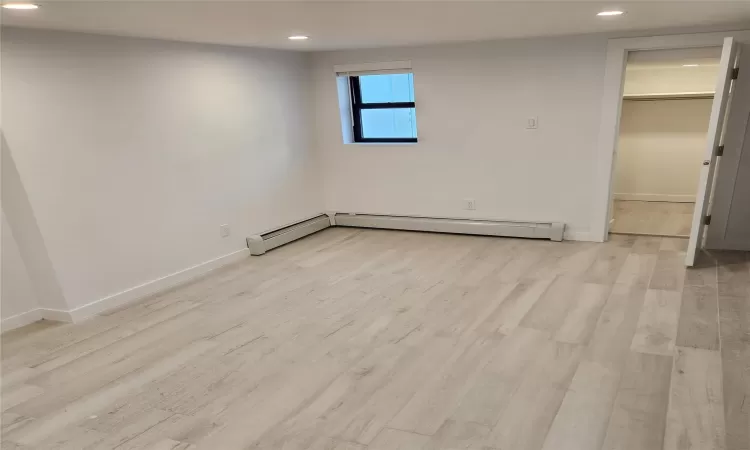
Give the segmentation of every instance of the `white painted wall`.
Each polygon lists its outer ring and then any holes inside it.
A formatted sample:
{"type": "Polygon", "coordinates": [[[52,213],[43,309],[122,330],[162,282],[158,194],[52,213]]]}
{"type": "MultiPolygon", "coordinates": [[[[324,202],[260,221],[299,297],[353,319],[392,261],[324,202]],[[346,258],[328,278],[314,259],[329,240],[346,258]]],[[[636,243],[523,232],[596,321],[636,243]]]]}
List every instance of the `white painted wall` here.
{"type": "Polygon", "coordinates": [[[0,315],[3,321],[31,312],[39,308],[35,293],[27,270],[9,225],[4,214],[2,214],[2,243],[1,263],[2,271],[2,281],[0,315]]]}
{"type": "MultiPolygon", "coordinates": [[[[731,206],[726,223],[725,235],[729,249],[742,249],[750,252],[750,207],[747,206],[750,204],[750,127],[746,126],[742,147],[739,151],[739,162],[737,166],[734,179],[735,183],[731,206]]],[[[750,126],[750,116],[748,117],[748,123],[750,126]]]]}
{"type": "Polygon", "coordinates": [[[604,36],[578,36],[549,39],[512,40],[425,47],[318,53],[314,55],[314,76],[317,142],[325,171],[326,209],[349,212],[565,222],[568,226],[568,238],[586,239],[592,217],[595,162],[605,55],[607,40],[604,36]],[[412,60],[414,77],[419,143],[412,145],[343,144],[334,64],[412,60]],[[476,199],[476,211],[463,211],[464,198],[476,199]],[[539,129],[525,130],[528,117],[538,117],[539,129]]]}
{"type": "Polygon", "coordinates": [[[693,99],[687,100],[623,101],[618,152],[615,168],[614,198],[628,200],[694,202],[697,191],[700,171],[706,144],[706,136],[713,99],[693,99]]]}
{"type": "MultiPolygon", "coordinates": [[[[308,56],[298,53],[6,28],[2,30],[2,96],[4,146],[17,167],[18,183],[27,196],[30,215],[35,221],[69,310],[246,248],[244,237],[320,212],[323,208],[320,177],[311,147],[308,56]],[[232,236],[221,239],[219,225],[230,224],[232,236]]],[[[3,190],[3,201],[19,202],[19,188],[10,194],[3,190]]],[[[7,210],[9,224],[24,223],[7,210]]]]}
{"type": "Polygon", "coordinates": [[[707,228],[706,247],[712,248],[750,251],[750,178],[750,72],[743,69],[750,66],[750,44],[742,44],[740,49],[739,74],[734,86],[734,93],[730,104],[723,142],[725,147],[724,154],[719,159],[718,169],[710,213],[712,218],[711,223],[707,228]]]}
{"type": "MultiPolygon", "coordinates": [[[[40,232],[36,218],[16,165],[15,160],[9,149],[5,135],[7,119],[4,123],[0,149],[2,161],[1,169],[2,191],[2,210],[9,232],[13,232],[13,239],[35,291],[39,306],[46,309],[60,311],[69,309],[61,288],[56,271],[51,262],[44,237],[40,232]]],[[[0,276],[6,275],[4,267],[0,276]]],[[[2,99],[7,98],[7,92],[2,99]]]]}

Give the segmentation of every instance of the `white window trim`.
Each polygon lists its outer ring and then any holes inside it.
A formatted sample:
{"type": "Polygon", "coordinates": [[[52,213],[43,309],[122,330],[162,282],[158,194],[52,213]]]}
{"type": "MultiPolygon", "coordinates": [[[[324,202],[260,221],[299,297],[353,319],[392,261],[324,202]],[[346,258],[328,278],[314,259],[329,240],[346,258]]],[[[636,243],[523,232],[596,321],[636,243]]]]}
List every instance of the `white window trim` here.
{"type": "Polygon", "coordinates": [[[411,61],[393,61],[389,62],[380,62],[338,65],[334,65],[334,72],[339,76],[346,76],[370,74],[399,73],[410,72],[412,68],[411,61]]]}

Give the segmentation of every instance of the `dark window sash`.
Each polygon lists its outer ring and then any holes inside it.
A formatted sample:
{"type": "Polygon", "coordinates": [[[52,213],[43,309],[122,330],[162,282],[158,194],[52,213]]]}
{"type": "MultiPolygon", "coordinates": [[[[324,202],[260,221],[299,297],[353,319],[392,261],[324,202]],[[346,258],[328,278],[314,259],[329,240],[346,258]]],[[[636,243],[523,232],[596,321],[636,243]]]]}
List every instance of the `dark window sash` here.
{"type": "Polygon", "coordinates": [[[357,140],[355,138],[355,142],[360,143],[414,143],[418,142],[418,138],[361,138],[357,140]]]}
{"type": "Polygon", "coordinates": [[[355,142],[362,142],[363,137],[362,134],[362,126],[361,109],[358,107],[361,102],[361,95],[359,77],[351,76],[350,79],[350,85],[352,100],[353,133],[355,142]]]}
{"type": "Polygon", "coordinates": [[[389,103],[365,103],[354,105],[359,109],[411,109],[415,108],[415,102],[391,102],[389,103]]]}

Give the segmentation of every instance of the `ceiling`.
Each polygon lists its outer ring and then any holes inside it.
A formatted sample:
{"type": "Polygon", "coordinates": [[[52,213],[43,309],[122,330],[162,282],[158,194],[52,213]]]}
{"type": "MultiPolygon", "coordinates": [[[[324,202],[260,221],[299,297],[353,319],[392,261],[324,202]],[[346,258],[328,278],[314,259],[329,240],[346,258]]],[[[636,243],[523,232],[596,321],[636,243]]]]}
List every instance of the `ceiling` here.
{"type": "Polygon", "coordinates": [[[301,50],[306,51],[377,47],[524,37],[654,29],[670,27],[705,26],[750,22],[750,1],[618,1],[610,2],[588,1],[470,1],[466,0],[368,1],[349,0],[329,1],[216,1],[140,1],[90,0],[86,1],[39,1],[39,10],[27,11],[3,10],[2,25],[42,28],[209,43],[301,50]],[[627,14],[618,17],[600,18],[595,13],[608,9],[623,9],[627,14]],[[288,41],[287,36],[296,34],[310,35],[308,41],[288,41]]]}

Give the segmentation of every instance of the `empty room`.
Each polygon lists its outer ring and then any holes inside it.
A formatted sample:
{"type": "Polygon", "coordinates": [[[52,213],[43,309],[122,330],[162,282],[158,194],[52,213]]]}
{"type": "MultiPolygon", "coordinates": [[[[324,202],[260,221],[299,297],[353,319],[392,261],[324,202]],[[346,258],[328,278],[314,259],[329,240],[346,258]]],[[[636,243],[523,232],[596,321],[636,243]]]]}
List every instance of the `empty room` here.
{"type": "Polygon", "coordinates": [[[750,2],[445,1],[61,1],[0,3],[1,197],[0,447],[4,450],[235,450],[750,450],[750,2]]]}

